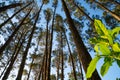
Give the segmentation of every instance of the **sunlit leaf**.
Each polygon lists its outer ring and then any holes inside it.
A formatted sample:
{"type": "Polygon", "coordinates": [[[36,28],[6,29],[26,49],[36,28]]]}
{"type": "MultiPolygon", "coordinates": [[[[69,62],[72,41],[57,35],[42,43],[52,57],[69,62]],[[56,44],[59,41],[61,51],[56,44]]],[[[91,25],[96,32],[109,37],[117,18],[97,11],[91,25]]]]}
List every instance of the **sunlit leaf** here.
{"type": "Polygon", "coordinates": [[[113,38],[117,36],[118,35],[120,31],[120,27],[116,27],[112,30],[111,34],[113,37],[113,38]]]}
{"type": "Polygon", "coordinates": [[[103,45],[105,44],[100,44],[99,47],[100,47],[100,51],[101,51],[103,55],[110,55],[111,52],[108,46],[103,45]]]}
{"type": "Polygon", "coordinates": [[[96,57],[93,59],[92,60],[90,63],[88,69],[87,67],[87,72],[86,77],[89,78],[91,77],[93,72],[95,71],[96,65],[98,61],[100,58],[98,57],[96,57]]]}
{"type": "Polygon", "coordinates": [[[120,49],[118,43],[116,43],[112,45],[113,51],[116,52],[120,52],[120,49]]]}
{"type": "Polygon", "coordinates": [[[95,19],[94,25],[95,25],[96,30],[99,35],[109,35],[108,31],[104,25],[100,20],[95,19]]]}

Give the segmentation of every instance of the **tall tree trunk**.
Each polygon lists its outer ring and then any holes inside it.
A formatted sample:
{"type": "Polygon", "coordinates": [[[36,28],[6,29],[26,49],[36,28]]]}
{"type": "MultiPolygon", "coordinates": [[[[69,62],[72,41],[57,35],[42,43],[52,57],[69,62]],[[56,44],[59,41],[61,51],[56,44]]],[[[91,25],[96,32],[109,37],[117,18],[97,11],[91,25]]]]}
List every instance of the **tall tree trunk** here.
{"type": "Polygon", "coordinates": [[[30,66],[30,69],[28,73],[27,80],[29,80],[30,74],[32,69],[32,65],[34,61],[34,60],[33,58],[30,66]]]}
{"type": "Polygon", "coordinates": [[[80,70],[82,78],[82,80],[84,80],[83,75],[82,66],[80,61],[79,60],[80,70]]]}
{"type": "MultiPolygon", "coordinates": [[[[71,17],[68,9],[64,0],[61,0],[62,2],[63,7],[66,15],[68,24],[69,24],[69,28],[71,32],[76,46],[78,53],[79,58],[82,63],[85,73],[87,72],[87,68],[89,64],[92,59],[85,46],[82,40],[82,39],[79,34],[77,30],[71,17]]],[[[101,80],[101,79],[97,71],[95,69],[95,71],[92,76],[91,79],[94,80],[101,80]]]]}
{"type": "Polygon", "coordinates": [[[96,1],[94,1],[97,5],[107,12],[111,14],[116,20],[120,21],[120,16],[119,16],[105,7],[105,6],[100,3],[96,1]]]}
{"type": "Polygon", "coordinates": [[[73,3],[79,10],[85,17],[86,15],[86,17],[93,25],[94,21],[87,13],[86,13],[80,8],[82,7],[79,7],[74,1],[73,3]]]}
{"type": "Polygon", "coordinates": [[[17,58],[18,55],[20,50],[21,50],[21,48],[25,40],[25,34],[24,37],[21,43],[20,43],[21,39],[23,36],[23,34],[22,34],[18,42],[16,49],[13,54],[15,54],[11,60],[11,61],[2,79],[2,80],[6,80],[7,79],[9,75],[11,70],[12,70],[13,66],[14,63],[17,58]],[[19,45],[20,44],[20,47],[19,45]]]}
{"type": "Polygon", "coordinates": [[[68,48],[70,55],[72,66],[74,75],[74,79],[77,80],[76,71],[74,61],[72,53],[70,47],[67,37],[66,32],[65,34],[65,30],[63,30],[64,35],[68,46],[68,48]]]}
{"type": "Polygon", "coordinates": [[[47,21],[46,28],[46,38],[45,51],[45,59],[44,72],[44,80],[48,79],[47,78],[47,72],[48,74],[47,68],[48,64],[47,66],[48,60],[48,27],[49,21],[47,21]]]}
{"type": "Polygon", "coordinates": [[[45,59],[45,55],[43,55],[42,66],[41,65],[40,63],[41,68],[40,66],[39,76],[38,74],[38,80],[42,79],[41,78],[41,76],[43,72],[44,64],[44,59],[45,61],[44,57],[45,59]]]}
{"type": "Polygon", "coordinates": [[[51,80],[50,77],[51,67],[50,69],[51,65],[51,58],[52,48],[53,36],[53,32],[54,22],[56,11],[57,6],[55,6],[53,16],[52,24],[51,33],[50,43],[50,47],[49,51],[50,49],[48,56],[48,72],[47,76],[48,74],[47,80],[51,80]]]}
{"type": "Polygon", "coordinates": [[[61,35],[61,40],[60,44],[61,42],[60,47],[61,59],[61,80],[64,80],[64,59],[63,46],[63,35],[61,30],[60,35],[61,33],[60,37],[61,35]]]}
{"type": "Polygon", "coordinates": [[[14,14],[1,24],[0,25],[0,29],[10,20],[17,14],[24,9],[32,4],[32,3],[33,2],[29,3],[25,6],[16,12],[14,14]]]}
{"type": "Polygon", "coordinates": [[[60,63],[60,53],[58,53],[58,58],[57,69],[57,80],[59,80],[59,75],[60,63]]]}
{"type": "Polygon", "coordinates": [[[16,33],[17,33],[19,29],[22,25],[23,23],[30,13],[32,9],[31,7],[31,9],[24,18],[14,31],[5,43],[0,49],[0,58],[2,56],[3,52],[5,49],[9,44],[13,38],[16,33]]]}
{"type": "Polygon", "coordinates": [[[37,16],[35,20],[35,23],[33,25],[32,32],[31,30],[29,41],[28,39],[28,44],[27,45],[24,53],[23,54],[22,60],[20,66],[16,80],[21,80],[23,71],[25,64],[25,62],[27,57],[28,51],[29,50],[32,39],[34,32],[36,28],[36,24],[38,20],[40,11],[40,9],[37,14],[37,16]]]}
{"type": "Polygon", "coordinates": [[[6,6],[0,7],[0,13],[7,10],[8,9],[9,9],[21,6],[24,4],[20,3],[13,3],[15,4],[11,4],[6,6]]]}
{"type": "MultiPolygon", "coordinates": [[[[29,77],[32,69],[32,65],[30,67],[30,69],[28,75],[27,80],[29,80],[29,77]]],[[[42,38],[40,37],[39,37],[37,45],[37,50],[38,48],[40,39],[42,38]]],[[[40,13],[43,6],[43,3],[40,8],[40,12],[38,13],[40,13]]],[[[34,60],[33,58],[31,64],[32,64],[33,64],[34,60]]],[[[34,52],[36,55],[36,50],[34,52]]],[[[35,16],[36,16],[36,15],[35,14],[35,16]]]]}

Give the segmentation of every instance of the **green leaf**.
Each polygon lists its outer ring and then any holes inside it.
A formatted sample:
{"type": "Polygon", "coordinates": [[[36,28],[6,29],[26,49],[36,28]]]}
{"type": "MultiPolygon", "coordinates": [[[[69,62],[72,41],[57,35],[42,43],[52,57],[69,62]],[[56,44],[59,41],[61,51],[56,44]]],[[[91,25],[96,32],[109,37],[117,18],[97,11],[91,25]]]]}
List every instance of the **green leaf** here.
{"type": "Polygon", "coordinates": [[[103,77],[108,71],[112,63],[111,61],[107,61],[106,63],[105,61],[101,68],[100,72],[103,77]]]}
{"type": "Polygon", "coordinates": [[[118,43],[116,43],[112,45],[112,48],[114,52],[120,52],[120,49],[118,43]]]}
{"type": "Polygon", "coordinates": [[[106,45],[102,43],[97,43],[94,48],[95,51],[100,54],[100,53],[104,55],[108,55],[112,53],[111,52],[108,46],[109,45],[106,45]]]}
{"type": "Polygon", "coordinates": [[[112,30],[111,34],[114,39],[117,35],[118,35],[120,31],[120,27],[116,27],[112,30]]]}
{"type": "Polygon", "coordinates": [[[94,25],[95,25],[96,30],[99,35],[109,35],[108,31],[104,25],[100,20],[95,19],[94,25]]]}
{"type": "Polygon", "coordinates": [[[117,61],[117,65],[119,66],[120,69],[120,60],[116,60],[117,61]]]}
{"type": "Polygon", "coordinates": [[[89,65],[87,69],[87,72],[86,77],[89,78],[91,77],[93,72],[95,71],[96,65],[98,61],[100,58],[99,57],[95,57],[94,60],[93,58],[89,65]]]}
{"type": "Polygon", "coordinates": [[[103,44],[100,44],[99,47],[100,47],[100,51],[101,51],[103,55],[110,55],[111,51],[110,51],[109,47],[103,44]]]}

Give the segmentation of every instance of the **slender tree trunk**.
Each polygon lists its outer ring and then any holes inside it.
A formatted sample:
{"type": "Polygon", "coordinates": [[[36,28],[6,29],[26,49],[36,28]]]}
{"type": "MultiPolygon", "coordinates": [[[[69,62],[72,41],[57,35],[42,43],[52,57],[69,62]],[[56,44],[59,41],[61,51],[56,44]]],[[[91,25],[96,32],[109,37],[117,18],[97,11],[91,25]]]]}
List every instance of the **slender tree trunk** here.
{"type": "Polygon", "coordinates": [[[24,4],[20,3],[13,3],[15,4],[11,4],[6,6],[0,7],[0,13],[7,10],[8,9],[9,9],[21,6],[24,4]]]}
{"type": "Polygon", "coordinates": [[[17,14],[24,9],[32,4],[32,2],[28,4],[16,12],[14,14],[1,24],[0,25],[0,29],[10,20],[17,14]]]}
{"type": "Polygon", "coordinates": [[[61,31],[60,35],[61,33],[61,43],[60,41],[61,45],[60,43],[61,49],[60,48],[61,55],[61,80],[64,80],[64,59],[63,46],[63,35],[61,31]]]}
{"type": "Polygon", "coordinates": [[[79,62],[80,66],[80,70],[82,78],[82,80],[84,80],[83,75],[82,66],[80,60],[79,62]]]}
{"type": "Polygon", "coordinates": [[[33,58],[30,66],[30,71],[29,69],[27,80],[29,80],[30,74],[32,69],[32,65],[34,61],[34,60],[33,58]]]}
{"type": "MultiPolygon", "coordinates": [[[[34,58],[33,58],[31,63],[30,68],[28,75],[27,80],[29,80],[30,74],[32,69],[32,65],[34,61],[34,58]]],[[[39,42],[41,38],[40,36],[37,43],[37,49],[38,51],[39,42]]],[[[35,56],[36,54],[36,50],[34,50],[35,56]]]]}
{"type": "Polygon", "coordinates": [[[24,37],[21,43],[20,43],[21,39],[23,36],[23,34],[22,34],[19,40],[16,48],[13,54],[14,54],[13,58],[12,58],[10,63],[2,79],[2,80],[6,80],[7,79],[9,75],[11,70],[12,70],[13,66],[14,63],[17,58],[18,55],[20,50],[21,50],[21,48],[25,40],[25,35],[24,37]],[[19,45],[20,44],[20,47],[19,45]]]}
{"type": "Polygon", "coordinates": [[[74,1],[73,5],[74,4],[85,17],[86,15],[86,17],[93,25],[94,21],[87,13],[86,13],[80,8],[82,7],[79,7],[74,1]]]}
{"type": "Polygon", "coordinates": [[[5,49],[9,44],[13,38],[16,33],[17,33],[19,29],[22,25],[23,23],[30,13],[32,9],[31,7],[31,9],[24,18],[14,31],[5,43],[0,49],[0,58],[2,56],[3,52],[5,49]]]}
{"type": "Polygon", "coordinates": [[[94,1],[97,5],[107,12],[111,14],[116,20],[120,21],[120,16],[119,16],[105,7],[105,6],[100,3],[96,1],[94,1]]]}
{"type": "Polygon", "coordinates": [[[48,60],[48,27],[49,21],[47,21],[46,28],[46,38],[45,51],[45,59],[44,72],[44,80],[48,79],[47,78],[47,71],[48,73],[47,68],[48,64],[47,66],[48,60]]]}
{"type": "Polygon", "coordinates": [[[58,58],[57,69],[57,80],[59,80],[59,75],[60,63],[60,53],[58,53],[58,58]]]}
{"type": "Polygon", "coordinates": [[[43,71],[44,66],[44,62],[45,58],[44,60],[45,56],[44,54],[42,62],[42,67],[41,64],[39,65],[41,66],[40,69],[38,77],[38,80],[42,79],[41,78],[41,76],[44,70],[43,71]]]}
{"type": "Polygon", "coordinates": [[[53,36],[53,30],[54,22],[56,11],[57,6],[55,6],[53,16],[52,24],[51,35],[50,46],[50,50],[48,56],[48,72],[47,76],[48,74],[47,80],[51,80],[50,77],[51,67],[50,69],[51,65],[51,58],[52,48],[53,36]]]}
{"type": "Polygon", "coordinates": [[[27,45],[24,53],[23,54],[22,60],[20,66],[16,80],[21,80],[23,71],[25,64],[25,62],[27,57],[28,51],[29,50],[32,39],[34,32],[36,28],[36,24],[38,20],[40,11],[40,9],[37,14],[37,16],[35,20],[35,23],[33,25],[32,32],[31,30],[29,41],[28,39],[28,44],[27,45]]]}
{"type": "Polygon", "coordinates": [[[76,71],[74,61],[72,53],[70,47],[67,37],[64,30],[63,31],[64,35],[68,46],[68,48],[70,55],[72,66],[74,75],[74,79],[77,80],[76,71]]]}
{"type": "MultiPolygon", "coordinates": [[[[69,28],[71,32],[76,46],[78,53],[79,58],[82,63],[85,73],[87,72],[87,68],[89,64],[92,59],[85,46],[82,40],[82,39],[79,34],[75,26],[71,17],[68,9],[64,0],[61,0],[62,2],[63,7],[66,15],[69,26],[69,28]]],[[[101,80],[101,79],[97,71],[95,69],[95,71],[92,76],[91,79],[94,80],[101,80]]]]}

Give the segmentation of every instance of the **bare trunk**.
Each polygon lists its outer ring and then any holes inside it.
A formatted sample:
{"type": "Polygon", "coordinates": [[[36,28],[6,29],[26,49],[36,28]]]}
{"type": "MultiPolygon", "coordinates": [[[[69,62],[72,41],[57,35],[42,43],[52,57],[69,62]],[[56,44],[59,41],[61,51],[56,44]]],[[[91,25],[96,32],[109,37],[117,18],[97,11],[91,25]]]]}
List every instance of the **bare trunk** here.
{"type": "Polygon", "coordinates": [[[46,28],[46,39],[45,52],[45,60],[44,73],[44,79],[47,80],[47,76],[48,70],[47,71],[48,64],[47,66],[48,60],[48,27],[49,21],[47,21],[46,28]]]}
{"type": "Polygon", "coordinates": [[[59,75],[60,63],[60,53],[58,53],[58,59],[57,70],[57,80],[59,80],[59,75]]]}
{"type": "MultiPolygon", "coordinates": [[[[85,46],[82,40],[82,39],[79,34],[77,30],[71,17],[68,9],[64,0],[61,0],[62,2],[63,7],[66,15],[68,24],[69,24],[69,28],[71,32],[76,46],[78,53],[79,58],[83,66],[85,73],[87,72],[87,68],[89,64],[92,59],[85,46]]],[[[94,80],[101,80],[101,79],[99,75],[96,70],[95,71],[92,76],[91,79],[94,80]]]]}
{"type": "Polygon", "coordinates": [[[60,44],[61,42],[60,47],[61,61],[61,80],[64,80],[64,59],[63,46],[63,35],[61,31],[60,35],[61,33],[60,37],[61,35],[61,41],[60,44]]]}
{"type": "Polygon", "coordinates": [[[17,7],[22,6],[22,3],[13,3],[15,4],[11,4],[6,6],[0,7],[0,13],[7,10],[8,9],[14,8],[17,7]]]}

